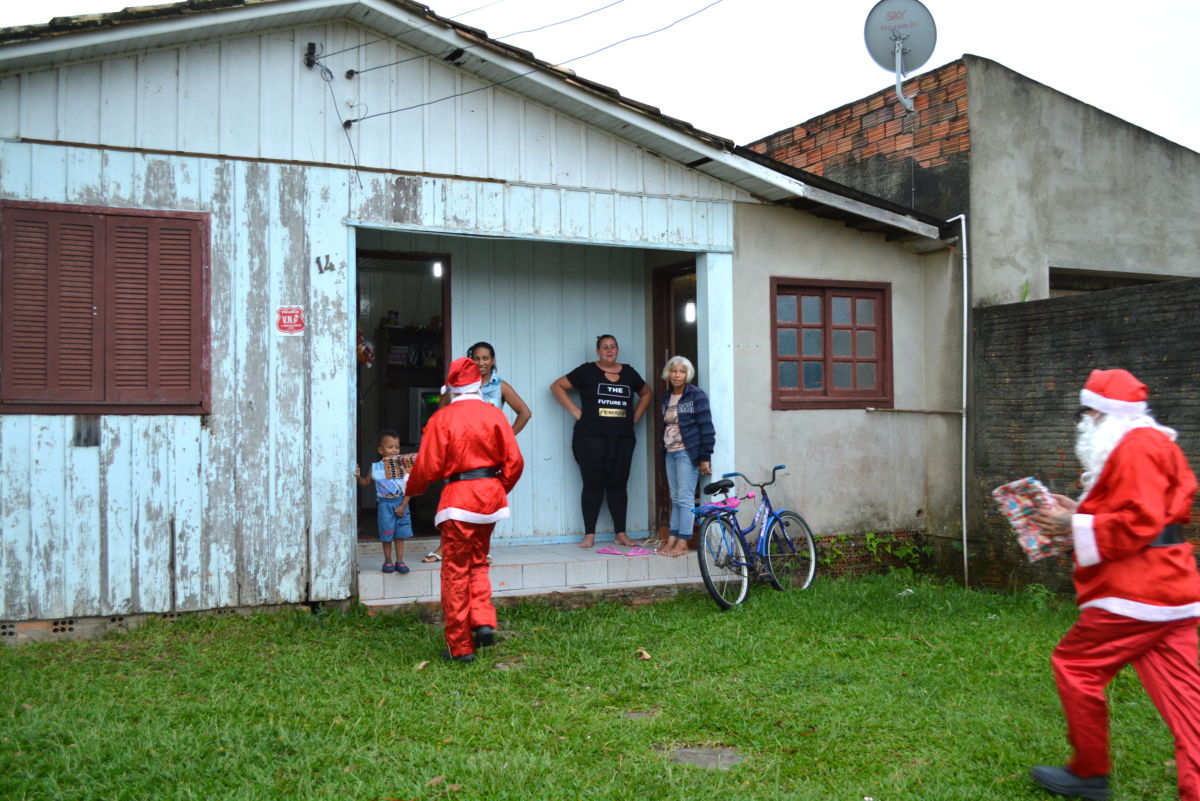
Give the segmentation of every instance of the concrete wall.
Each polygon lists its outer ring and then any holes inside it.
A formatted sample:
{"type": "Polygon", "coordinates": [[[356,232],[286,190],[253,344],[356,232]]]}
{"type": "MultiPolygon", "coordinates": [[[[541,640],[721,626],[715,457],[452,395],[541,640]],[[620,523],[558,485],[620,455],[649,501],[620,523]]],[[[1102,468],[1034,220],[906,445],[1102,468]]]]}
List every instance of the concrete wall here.
{"type": "Polygon", "coordinates": [[[985,59],[967,55],[971,138],[971,233],[974,303],[979,306],[1020,300],[1027,280],[1030,300],[1048,297],[1050,268],[1105,271],[1148,276],[1200,276],[1200,228],[1195,221],[1200,211],[1200,155],[985,59]]]}
{"type": "Polygon", "coordinates": [[[904,92],[915,95],[913,113],[904,113],[891,86],[749,145],[776,159],[944,219],[965,211],[970,214],[974,306],[1012,302],[1026,295],[1031,299],[1049,297],[1049,270],[1093,272],[1134,278],[1200,275],[1200,228],[1193,223],[1200,210],[1200,155],[986,59],[968,55],[904,82],[904,92]]]}
{"type": "Polygon", "coordinates": [[[879,236],[863,236],[840,225],[783,208],[740,205],[736,208],[734,272],[734,367],[736,407],[736,470],[764,478],[772,465],[786,462],[790,471],[778,484],[778,501],[798,508],[818,533],[953,526],[959,512],[957,496],[960,417],[956,414],[926,414],[919,411],[960,409],[961,331],[959,265],[946,251],[920,256],[879,236]],[[774,276],[890,282],[892,289],[892,340],[895,406],[912,412],[869,412],[862,410],[771,410],[770,278],[774,276]]]}

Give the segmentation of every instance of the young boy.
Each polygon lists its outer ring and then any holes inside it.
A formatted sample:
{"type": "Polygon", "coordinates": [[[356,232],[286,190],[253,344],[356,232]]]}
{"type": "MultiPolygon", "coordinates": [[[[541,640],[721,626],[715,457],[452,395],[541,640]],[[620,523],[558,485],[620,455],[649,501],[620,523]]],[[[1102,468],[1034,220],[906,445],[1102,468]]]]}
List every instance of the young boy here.
{"type": "Polygon", "coordinates": [[[374,483],[376,488],[378,528],[384,556],[383,573],[408,573],[410,569],[403,560],[404,550],[404,540],[413,536],[408,500],[403,496],[416,454],[400,452],[400,441],[398,433],[388,428],[379,432],[377,450],[382,459],[372,464],[370,477],[362,477],[356,465],[355,475],[360,485],[365,486],[374,483]]]}

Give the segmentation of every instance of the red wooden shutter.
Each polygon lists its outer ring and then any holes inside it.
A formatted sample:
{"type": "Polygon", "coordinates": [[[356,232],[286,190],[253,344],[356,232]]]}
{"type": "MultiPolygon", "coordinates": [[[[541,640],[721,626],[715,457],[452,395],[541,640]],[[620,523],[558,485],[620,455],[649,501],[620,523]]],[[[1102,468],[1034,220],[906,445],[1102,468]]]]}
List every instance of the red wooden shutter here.
{"type": "Polygon", "coordinates": [[[103,400],[102,320],[98,300],[104,234],[101,216],[6,207],[0,238],[0,309],[3,319],[2,377],[0,399],[7,402],[93,402],[103,400]]]}
{"type": "Polygon", "coordinates": [[[201,364],[202,262],[201,223],[187,219],[113,216],[108,223],[110,279],[108,297],[110,332],[107,398],[110,402],[201,403],[201,364]]]}

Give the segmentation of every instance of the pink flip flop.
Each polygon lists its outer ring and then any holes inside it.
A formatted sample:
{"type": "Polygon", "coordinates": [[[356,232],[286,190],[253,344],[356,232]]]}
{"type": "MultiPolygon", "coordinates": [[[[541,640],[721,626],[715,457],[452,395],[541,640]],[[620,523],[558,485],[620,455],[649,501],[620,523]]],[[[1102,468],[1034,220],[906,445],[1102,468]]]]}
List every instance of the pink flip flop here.
{"type": "Polygon", "coordinates": [[[611,545],[606,545],[596,549],[595,553],[615,555],[626,555],[625,552],[611,545]]]}
{"type": "Polygon", "coordinates": [[[635,546],[625,553],[626,556],[645,556],[652,555],[652,552],[639,546],[635,546]]]}

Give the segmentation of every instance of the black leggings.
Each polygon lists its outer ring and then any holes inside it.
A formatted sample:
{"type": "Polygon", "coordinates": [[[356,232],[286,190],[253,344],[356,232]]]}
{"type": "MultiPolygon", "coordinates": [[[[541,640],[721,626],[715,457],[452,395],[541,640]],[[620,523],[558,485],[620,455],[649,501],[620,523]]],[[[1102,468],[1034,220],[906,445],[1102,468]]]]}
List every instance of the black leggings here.
{"type": "Polygon", "coordinates": [[[627,493],[626,487],[636,441],[633,436],[618,437],[585,435],[575,435],[572,442],[572,451],[580,469],[583,485],[581,495],[581,505],[584,522],[585,534],[594,534],[602,502],[607,494],[607,502],[615,532],[626,531],[627,493]]]}

